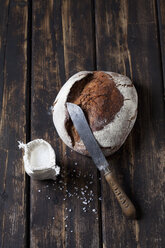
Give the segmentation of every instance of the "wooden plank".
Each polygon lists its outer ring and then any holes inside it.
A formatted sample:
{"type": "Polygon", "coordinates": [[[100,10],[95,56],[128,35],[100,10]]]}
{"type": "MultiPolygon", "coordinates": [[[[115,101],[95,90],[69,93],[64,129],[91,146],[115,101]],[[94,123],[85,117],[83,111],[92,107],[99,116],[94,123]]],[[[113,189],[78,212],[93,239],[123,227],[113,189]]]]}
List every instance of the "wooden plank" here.
{"type": "Polygon", "coordinates": [[[57,162],[61,167],[61,175],[55,182],[51,181],[41,182],[31,182],[31,247],[99,247],[99,210],[98,195],[99,187],[97,177],[97,170],[93,166],[90,159],[77,154],[66,147],[59,138],[54,129],[50,108],[58,92],[67,79],[76,72],[82,70],[94,70],[93,40],[92,11],[91,1],[79,1],[75,3],[74,1],[33,1],[33,46],[32,61],[33,65],[32,70],[32,92],[33,97],[32,102],[32,139],[39,138],[44,138],[54,147],[57,157],[57,162]],[[92,199],[90,204],[87,206],[83,204],[83,192],[88,200],[92,199]],[[98,210],[95,213],[94,209],[98,210]]]}
{"type": "Polygon", "coordinates": [[[25,175],[22,160],[22,155],[18,148],[18,140],[26,141],[26,96],[27,64],[27,32],[28,10],[27,1],[0,1],[0,83],[0,134],[0,173],[1,177],[0,184],[0,247],[26,247],[26,188],[25,175]]]}
{"type": "Polygon", "coordinates": [[[162,67],[163,71],[164,87],[164,100],[165,98],[165,1],[163,0],[157,0],[157,10],[158,18],[159,34],[160,42],[161,48],[160,46],[161,50],[162,67]]]}
{"type": "Polygon", "coordinates": [[[163,111],[163,93],[161,71],[161,63],[157,33],[157,23],[155,5],[155,1],[133,1],[129,0],[121,1],[102,1],[96,0],[96,19],[97,69],[103,70],[113,71],[128,75],[133,81],[137,89],[139,100],[139,108],[138,117],[134,129],[123,147],[114,155],[109,160],[113,165],[121,182],[125,187],[126,191],[136,205],[139,215],[139,221],[129,221],[123,216],[119,207],[105,180],[102,186],[103,202],[102,200],[103,247],[139,247],[164,247],[165,243],[164,236],[164,211],[165,207],[164,194],[164,150],[163,129],[164,118],[163,111]]]}

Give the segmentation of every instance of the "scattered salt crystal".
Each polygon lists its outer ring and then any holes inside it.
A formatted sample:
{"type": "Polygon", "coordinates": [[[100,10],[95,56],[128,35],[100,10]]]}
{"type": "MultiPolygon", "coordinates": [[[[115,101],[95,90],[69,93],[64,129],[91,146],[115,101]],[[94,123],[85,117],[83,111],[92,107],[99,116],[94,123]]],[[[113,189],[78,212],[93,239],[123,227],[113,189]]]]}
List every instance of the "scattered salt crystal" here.
{"type": "Polygon", "coordinates": [[[48,112],[47,110],[48,115],[52,115],[53,111],[53,106],[49,107],[48,112]]]}
{"type": "Polygon", "coordinates": [[[85,213],[87,211],[85,207],[84,206],[83,210],[85,213]]]}
{"type": "Polygon", "coordinates": [[[39,192],[41,192],[40,188],[38,191],[39,192]]]}
{"type": "Polygon", "coordinates": [[[74,230],[69,231],[72,233],[73,231],[74,230]]]}
{"type": "Polygon", "coordinates": [[[93,182],[91,181],[88,183],[93,184],[93,182]]]}
{"type": "Polygon", "coordinates": [[[67,211],[72,212],[72,210],[70,209],[67,211]]]}
{"type": "Polygon", "coordinates": [[[67,216],[63,219],[65,220],[69,217],[67,216]]]}
{"type": "Polygon", "coordinates": [[[100,196],[99,198],[100,202],[102,199],[100,196]]]}
{"type": "Polygon", "coordinates": [[[86,184],[85,188],[88,189],[88,186],[86,184]]]}
{"type": "Polygon", "coordinates": [[[51,198],[52,197],[48,197],[49,201],[51,198]]]}
{"type": "Polygon", "coordinates": [[[75,166],[76,165],[79,163],[75,162],[75,166]]]}
{"type": "Polygon", "coordinates": [[[68,225],[65,225],[66,228],[68,225]]]}
{"type": "Polygon", "coordinates": [[[81,203],[86,204],[88,203],[84,201],[81,203]]]}
{"type": "Polygon", "coordinates": [[[53,221],[55,218],[56,217],[52,217],[53,221]]]}

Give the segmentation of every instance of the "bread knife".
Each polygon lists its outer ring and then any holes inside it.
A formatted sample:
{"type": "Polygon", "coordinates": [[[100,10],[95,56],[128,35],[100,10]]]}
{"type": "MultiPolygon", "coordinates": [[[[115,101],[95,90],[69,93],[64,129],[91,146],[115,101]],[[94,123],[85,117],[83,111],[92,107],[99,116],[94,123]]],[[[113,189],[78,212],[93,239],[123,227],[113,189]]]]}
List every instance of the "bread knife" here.
{"type": "Polygon", "coordinates": [[[136,211],[134,205],[125,193],[119,184],[113,172],[111,167],[107,161],[104,155],[93,134],[89,126],[85,116],[82,109],[77,105],[69,102],[66,103],[66,104],[71,119],[79,135],[83,142],[93,161],[98,169],[102,172],[103,172],[107,182],[114,193],[123,212],[127,217],[134,219],[136,218],[136,211]]]}

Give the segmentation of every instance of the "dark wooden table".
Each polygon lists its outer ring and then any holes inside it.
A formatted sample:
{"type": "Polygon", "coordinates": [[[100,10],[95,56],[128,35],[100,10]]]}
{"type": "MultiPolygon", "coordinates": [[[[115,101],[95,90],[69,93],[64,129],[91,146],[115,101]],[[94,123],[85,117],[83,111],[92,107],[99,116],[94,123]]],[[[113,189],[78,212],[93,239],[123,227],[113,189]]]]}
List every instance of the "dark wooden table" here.
{"type": "Polygon", "coordinates": [[[161,248],[165,247],[165,174],[165,164],[163,83],[165,79],[165,1],[136,0],[97,0],[93,1],[85,0],[53,0],[0,0],[0,248],[36,247],[43,248],[72,248],[76,247],[81,248],[161,248]],[[73,152],[62,143],[57,134],[53,125],[50,107],[61,87],[70,76],[81,70],[107,70],[121,73],[130,77],[136,86],[139,98],[139,106],[138,117],[134,128],[122,148],[115,154],[107,159],[114,166],[119,180],[136,206],[138,211],[139,219],[135,221],[128,220],[123,215],[114,196],[106,182],[93,165],[90,159],[73,152]],[[22,153],[18,148],[17,140],[27,142],[36,138],[42,138],[48,141],[54,147],[57,157],[57,164],[61,166],[61,176],[55,181],[33,181],[25,174],[22,159],[22,153]],[[86,207],[83,203],[84,193],[89,202],[86,207]]]}

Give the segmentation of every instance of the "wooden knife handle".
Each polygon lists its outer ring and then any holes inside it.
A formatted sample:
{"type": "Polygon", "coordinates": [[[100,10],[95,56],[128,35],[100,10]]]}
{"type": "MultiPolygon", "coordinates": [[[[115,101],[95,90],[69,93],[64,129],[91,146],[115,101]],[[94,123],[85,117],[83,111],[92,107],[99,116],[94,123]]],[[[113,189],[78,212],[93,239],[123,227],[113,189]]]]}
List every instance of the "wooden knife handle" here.
{"type": "Polygon", "coordinates": [[[117,180],[113,172],[108,170],[109,171],[104,173],[105,177],[109,185],[113,191],[119,203],[124,214],[128,217],[132,219],[135,219],[136,217],[136,211],[134,206],[121,187],[117,181],[117,180]]]}

